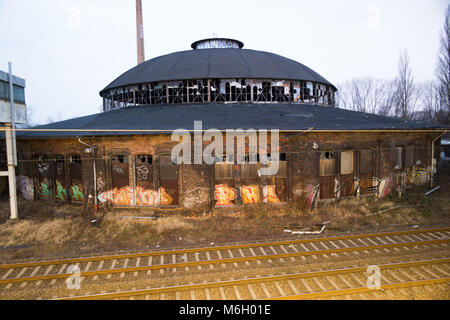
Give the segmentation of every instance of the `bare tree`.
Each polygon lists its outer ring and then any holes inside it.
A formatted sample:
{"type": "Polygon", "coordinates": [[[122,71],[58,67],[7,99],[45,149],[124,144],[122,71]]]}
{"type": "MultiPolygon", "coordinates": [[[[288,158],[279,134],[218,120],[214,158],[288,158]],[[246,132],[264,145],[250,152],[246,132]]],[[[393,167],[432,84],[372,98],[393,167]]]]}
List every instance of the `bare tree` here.
{"type": "MultiPolygon", "coordinates": [[[[371,78],[356,78],[339,85],[338,84],[339,91],[338,102],[338,106],[342,108],[363,112],[372,113],[378,113],[381,106],[391,105],[391,103],[385,100],[391,99],[391,90],[390,86],[392,85],[391,81],[371,78]]],[[[388,108],[390,111],[391,107],[388,108]]]]}
{"type": "Polygon", "coordinates": [[[440,113],[445,112],[450,116],[450,5],[448,5],[445,16],[444,29],[440,41],[440,48],[438,56],[438,60],[436,68],[436,74],[439,84],[440,109],[440,113]]]}
{"type": "Polygon", "coordinates": [[[420,111],[416,112],[413,117],[414,120],[422,120],[434,122],[436,121],[436,116],[440,109],[440,105],[439,86],[436,82],[430,81],[426,81],[428,82],[421,83],[417,85],[417,94],[419,95],[419,99],[420,111]]]}
{"type": "Polygon", "coordinates": [[[415,111],[418,95],[416,95],[416,89],[412,72],[410,68],[409,61],[409,57],[405,49],[400,55],[398,66],[398,76],[396,80],[396,96],[395,115],[403,119],[411,119],[412,115],[415,111]]]}
{"type": "Polygon", "coordinates": [[[381,115],[388,116],[394,116],[395,114],[395,108],[397,100],[397,80],[393,79],[395,80],[387,80],[383,83],[385,83],[384,88],[384,94],[379,106],[378,105],[377,113],[381,115]]]}

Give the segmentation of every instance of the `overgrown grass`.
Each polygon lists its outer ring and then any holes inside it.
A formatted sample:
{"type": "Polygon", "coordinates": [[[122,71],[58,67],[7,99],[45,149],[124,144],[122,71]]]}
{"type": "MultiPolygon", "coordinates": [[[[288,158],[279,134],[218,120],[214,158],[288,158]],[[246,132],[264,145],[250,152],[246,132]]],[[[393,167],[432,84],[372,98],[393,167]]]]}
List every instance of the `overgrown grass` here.
{"type": "Polygon", "coordinates": [[[328,221],[332,221],[326,228],[326,233],[384,229],[411,224],[418,224],[422,226],[450,224],[450,174],[440,179],[441,189],[428,196],[424,196],[427,186],[409,190],[400,197],[394,193],[384,200],[376,200],[369,198],[336,204],[330,204],[312,211],[305,210],[296,206],[256,205],[243,206],[240,212],[191,216],[178,214],[171,212],[160,215],[157,220],[120,218],[121,216],[144,215],[143,213],[130,210],[115,211],[108,213],[100,223],[95,224],[81,215],[84,206],[70,206],[65,204],[40,201],[31,202],[20,200],[18,204],[21,219],[16,222],[9,221],[9,203],[7,199],[0,200],[0,261],[23,259],[34,257],[48,258],[96,254],[120,250],[137,251],[168,247],[204,246],[212,244],[282,238],[288,236],[283,230],[288,229],[294,230],[314,226],[328,221]],[[391,210],[378,215],[372,214],[399,204],[403,205],[400,209],[391,210]]]}

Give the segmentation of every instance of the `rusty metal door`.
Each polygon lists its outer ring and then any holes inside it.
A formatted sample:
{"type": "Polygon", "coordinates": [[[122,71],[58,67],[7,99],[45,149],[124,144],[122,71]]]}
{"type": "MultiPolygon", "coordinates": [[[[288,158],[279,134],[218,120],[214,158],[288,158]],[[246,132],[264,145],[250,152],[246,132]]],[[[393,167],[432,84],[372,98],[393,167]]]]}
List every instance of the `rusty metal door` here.
{"type": "Polygon", "coordinates": [[[149,206],[158,204],[158,194],[154,187],[153,178],[153,155],[139,155],[134,157],[134,162],[136,194],[136,205],[143,206],[149,206]]]}
{"type": "Polygon", "coordinates": [[[54,167],[55,188],[55,199],[63,201],[67,200],[66,180],[65,179],[65,163],[64,156],[58,155],[57,156],[56,154],[53,169],[54,167]]]}
{"type": "Polygon", "coordinates": [[[72,155],[69,160],[70,187],[69,190],[71,201],[80,202],[84,201],[83,189],[82,174],[82,164],[80,155],[72,155]]]}
{"type": "Polygon", "coordinates": [[[39,199],[50,199],[52,195],[52,191],[53,187],[52,180],[51,163],[48,155],[41,155],[37,157],[36,167],[38,176],[38,195],[39,199]]]}
{"type": "Polygon", "coordinates": [[[129,176],[129,157],[125,155],[115,155],[111,157],[111,172],[113,192],[112,195],[113,204],[118,205],[132,205],[134,195],[134,191],[132,187],[130,187],[129,176]]]}
{"type": "Polygon", "coordinates": [[[178,166],[172,163],[171,156],[159,156],[159,165],[160,199],[160,205],[178,205],[179,201],[178,188],[178,166]]]}

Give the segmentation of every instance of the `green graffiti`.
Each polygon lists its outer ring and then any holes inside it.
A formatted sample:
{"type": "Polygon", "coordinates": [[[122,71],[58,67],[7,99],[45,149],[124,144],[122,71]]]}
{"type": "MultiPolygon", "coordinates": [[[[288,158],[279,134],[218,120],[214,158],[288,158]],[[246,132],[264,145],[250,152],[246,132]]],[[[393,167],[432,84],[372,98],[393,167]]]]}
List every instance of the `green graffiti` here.
{"type": "Polygon", "coordinates": [[[41,196],[49,197],[51,195],[51,191],[48,189],[48,185],[42,182],[40,183],[41,185],[40,192],[41,196]]]}
{"type": "Polygon", "coordinates": [[[67,196],[67,193],[65,189],[58,180],[56,181],[57,187],[57,193],[56,198],[61,200],[65,200],[67,196]]]}
{"type": "Polygon", "coordinates": [[[72,192],[72,196],[73,200],[79,201],[83,201],[84,199],[83,193],[80,190],[79,186],[77,185],[73,185],[71,186],[72,192]]]}

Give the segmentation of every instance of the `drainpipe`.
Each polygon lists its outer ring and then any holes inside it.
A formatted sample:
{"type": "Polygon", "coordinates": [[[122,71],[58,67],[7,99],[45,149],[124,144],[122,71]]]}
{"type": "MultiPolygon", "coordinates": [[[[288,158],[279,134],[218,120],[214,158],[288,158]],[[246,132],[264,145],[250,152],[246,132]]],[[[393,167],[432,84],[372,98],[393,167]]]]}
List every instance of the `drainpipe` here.
{"type": "Polygon", "coordinates": [[[92,151],[94,155],[93,168],[94,187],[94,204],[95,212],[97,209],[97,197],[96,184],[97,186],[96,177],[96,148],[97,150],[98,146],[93,146],[81,141],[81,138],[79,138],[78,141],[83,144],[89,147],[89,148],[84,151],[87,153],[91,153],[92,151]]]}
{"type": "MultiPolygon", "coordinates": [[[[432,167],[431,178],[431,187],[433,187],[433,168],[434,152],[434,145],[435,141],[442,137],[448,130],[445,130],[444,132],[432,141],[432,146],[431,163],[432,167]]],[[[437,160],[436,162],[436,171],[437,169],[437,160]]]]}

